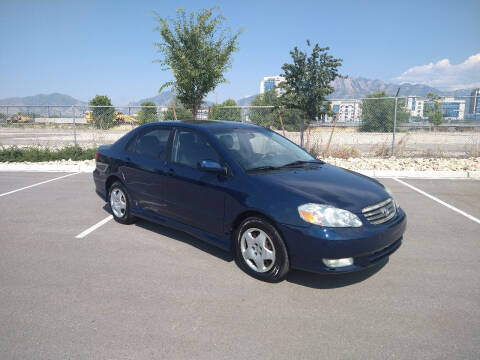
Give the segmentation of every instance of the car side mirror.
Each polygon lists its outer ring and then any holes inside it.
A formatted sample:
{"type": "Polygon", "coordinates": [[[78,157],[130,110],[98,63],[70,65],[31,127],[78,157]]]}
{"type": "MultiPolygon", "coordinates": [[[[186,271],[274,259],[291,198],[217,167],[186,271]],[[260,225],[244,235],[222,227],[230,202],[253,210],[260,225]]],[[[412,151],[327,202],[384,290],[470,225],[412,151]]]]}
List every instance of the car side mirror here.
{"type": "Polygon", "coordinates": [[[226,175],[226,168],[221,165],[217,162],[212,160],[203,160],[198,163],[198,168],[203,171],[219,174],[224,175],[226,175]]]}

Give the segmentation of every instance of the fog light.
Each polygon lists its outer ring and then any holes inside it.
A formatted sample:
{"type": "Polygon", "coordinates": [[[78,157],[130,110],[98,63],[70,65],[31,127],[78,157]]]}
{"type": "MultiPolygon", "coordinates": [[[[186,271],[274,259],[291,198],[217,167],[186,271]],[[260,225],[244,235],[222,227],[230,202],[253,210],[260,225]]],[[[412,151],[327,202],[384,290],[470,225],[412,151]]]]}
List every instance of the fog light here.
{"type": "Polygon", "coordinates": [[[327,266],[332,268],[336,268],[348,266],[353,265],[353,259],[351,256],[350,258],[330,259],[322,259],[323,263],[327,266]]]}

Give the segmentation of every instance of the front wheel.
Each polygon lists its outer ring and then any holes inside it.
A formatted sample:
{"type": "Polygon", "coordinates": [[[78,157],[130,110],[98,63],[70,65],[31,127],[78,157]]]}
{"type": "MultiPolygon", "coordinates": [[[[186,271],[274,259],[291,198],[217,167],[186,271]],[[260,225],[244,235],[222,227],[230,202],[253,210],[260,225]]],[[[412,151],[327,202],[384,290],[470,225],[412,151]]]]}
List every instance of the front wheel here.
{"type": "Polygon", "coordinates": [[[287,249],[280,235],[274,226],[270,222],[258,217],[250,217],[243,221],[236,231],[236,252],[237,260],[245,272],[258,279],[269,282],[277,282],[282,280],[290,269],[287,249]]]}
{"type": "Polygon", "coordinates": [[[130,224],[135,221],[135,217],[131,214],[130,209],[130,202],[128,194],[125,188],[122,183],[118,182],[113,183],[109,191],[109,202],[112,212],[114,219],[118,222],[124,224],[130,224]]]}

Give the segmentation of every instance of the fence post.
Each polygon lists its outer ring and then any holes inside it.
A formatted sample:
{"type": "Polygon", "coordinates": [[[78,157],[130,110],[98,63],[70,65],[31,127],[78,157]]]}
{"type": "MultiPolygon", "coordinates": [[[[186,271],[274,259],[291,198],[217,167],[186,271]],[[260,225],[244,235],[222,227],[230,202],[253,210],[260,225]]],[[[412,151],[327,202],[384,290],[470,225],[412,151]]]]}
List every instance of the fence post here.
{"type": "Polygon", "coordinates": [[[400,89],[399,87],[395,96],[394,115],[393,133],[392,142],[392,149],[391,153],[393,157],[395,154],[395,136],[396,132],[397,114],[398,96],[400,89]]]}
{"type": "Polygon", "coordinates": [[[74,141],[74,145],[76,148],[77,144],[76,129],[76,119],[75,108],[76,107],[72,106],[73,116],[73,125],[74,141]]]}
{"type": "Polygon", "coordinates": [[[301,125],[300,141],[300,145],[303,149],[304,143],[304,117],[303,115],[301,125]]]}

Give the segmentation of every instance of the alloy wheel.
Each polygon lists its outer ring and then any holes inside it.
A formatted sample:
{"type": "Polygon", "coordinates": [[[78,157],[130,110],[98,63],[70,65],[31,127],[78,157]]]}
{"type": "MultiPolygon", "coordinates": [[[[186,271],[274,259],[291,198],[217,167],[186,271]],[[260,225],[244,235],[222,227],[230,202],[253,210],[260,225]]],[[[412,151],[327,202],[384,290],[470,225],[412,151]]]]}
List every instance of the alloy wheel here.
{"type": "Polygon", "coordinates": [[[271,239],[263,230],[256,228],[249,228],[241,235],[241,251],[243,258],[248,266],[253,270],[257,272],[262,273],[269,271],[275,263],[275,248],[271,239]]]}
{"type": "Polygon", "coordinates": [[[111,208],[114,214],[117,218],[121,218],[125,215],[127,207],[126,197],[122,190],[118,188],[114,188],[111,192],[110,198],[110,202],[111,208]]]}

